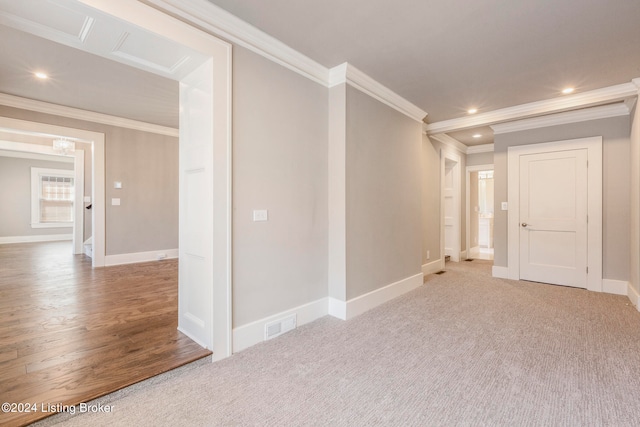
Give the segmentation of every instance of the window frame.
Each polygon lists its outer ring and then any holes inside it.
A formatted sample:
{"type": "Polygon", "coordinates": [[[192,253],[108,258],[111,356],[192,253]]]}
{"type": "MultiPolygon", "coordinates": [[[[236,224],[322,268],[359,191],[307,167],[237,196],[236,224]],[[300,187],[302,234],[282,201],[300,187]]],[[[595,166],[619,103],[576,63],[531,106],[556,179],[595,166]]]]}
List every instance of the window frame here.
{"type": "MultiPolygon", "coordinates": [[[[77,190],[76,187],[74,170],[49,168],[31,167],[31,228],[70,228],[74,227],[75,217],[75,209],[73,206],[72,209],[72,220],[68,222],[40,222],[41,176],[49,176],[66,178],[70,178],[74,180],[74,194],[77,190]]],[[[75,195],[72,201],[72,206],[75,204],[75,195]]]]}

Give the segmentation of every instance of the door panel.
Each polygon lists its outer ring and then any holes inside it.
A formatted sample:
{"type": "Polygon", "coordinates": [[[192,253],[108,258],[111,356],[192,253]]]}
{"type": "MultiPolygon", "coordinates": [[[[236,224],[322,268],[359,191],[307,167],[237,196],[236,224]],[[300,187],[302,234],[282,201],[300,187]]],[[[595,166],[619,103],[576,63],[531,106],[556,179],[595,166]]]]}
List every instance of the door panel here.
{"type": "Polygon", "coordinates": [[[587,149],[581,149],[524,155],[520,156],[520,204],[519,208],[520,238],[520,279],[533,281],[586,288],[587,246],[587,149]]]}

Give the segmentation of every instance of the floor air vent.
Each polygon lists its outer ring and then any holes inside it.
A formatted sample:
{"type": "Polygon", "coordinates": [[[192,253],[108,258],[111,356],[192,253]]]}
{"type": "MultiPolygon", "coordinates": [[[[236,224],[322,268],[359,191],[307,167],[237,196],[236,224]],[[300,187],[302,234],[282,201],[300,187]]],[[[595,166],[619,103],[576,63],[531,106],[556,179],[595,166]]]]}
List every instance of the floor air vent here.
{"type": "Polygon", "coordinates": [[[276,337],[296,328],[296,314],[292,314],[278,320],[265,324],[265,341],[276,337]]]}
{"type": "Polygon", "coordinates": [[[435,274],[440,275],[445,273],[446,272],[445,270],[441,270],[441,271],[435,273],[435,274]]]}
{"type": "Polygon", "coordinates": [[[471,262],[474,260],[469,258],[468,259],[464,259],[466,260],[464,261],[471,262]]]}

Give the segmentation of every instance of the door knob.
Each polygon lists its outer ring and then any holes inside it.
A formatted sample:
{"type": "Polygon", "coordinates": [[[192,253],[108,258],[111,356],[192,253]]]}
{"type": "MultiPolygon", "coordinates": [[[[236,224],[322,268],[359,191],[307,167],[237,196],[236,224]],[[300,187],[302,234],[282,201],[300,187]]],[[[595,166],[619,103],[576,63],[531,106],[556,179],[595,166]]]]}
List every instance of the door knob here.
{"type": "Polygon", "coordinates": [[[529,225],[526,223],[522,223],[521,225],[522,227],[526,227],[529,225]]]}

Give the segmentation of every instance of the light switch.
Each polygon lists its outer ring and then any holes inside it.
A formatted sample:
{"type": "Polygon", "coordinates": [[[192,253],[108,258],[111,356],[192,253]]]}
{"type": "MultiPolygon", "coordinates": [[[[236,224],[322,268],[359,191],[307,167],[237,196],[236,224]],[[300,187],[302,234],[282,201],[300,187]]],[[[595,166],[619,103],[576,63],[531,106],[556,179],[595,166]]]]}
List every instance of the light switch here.
{"type": "Polygon", "coordinates": [[[122,189],[122,182],[118,181],[117,181],[115,182],[114,183],[114,188],[117,189],[122,189]]]}
{"type": "Polygon", "coordinates": [[[506,211],[508,210],[508,202],[501,202],[501,210],[506,211]]]}
{"type": "Polygon", "coordinates": [[[121,205],[121,201],[120,198],[112,198],[112,206],[119,206],[121,205]]]}
{"type": "Polygon", "coordinates": [[[253,221],[267,221],[268,219],[268,211],[266,210],[254,210],[253,213],[253,221]]]}

